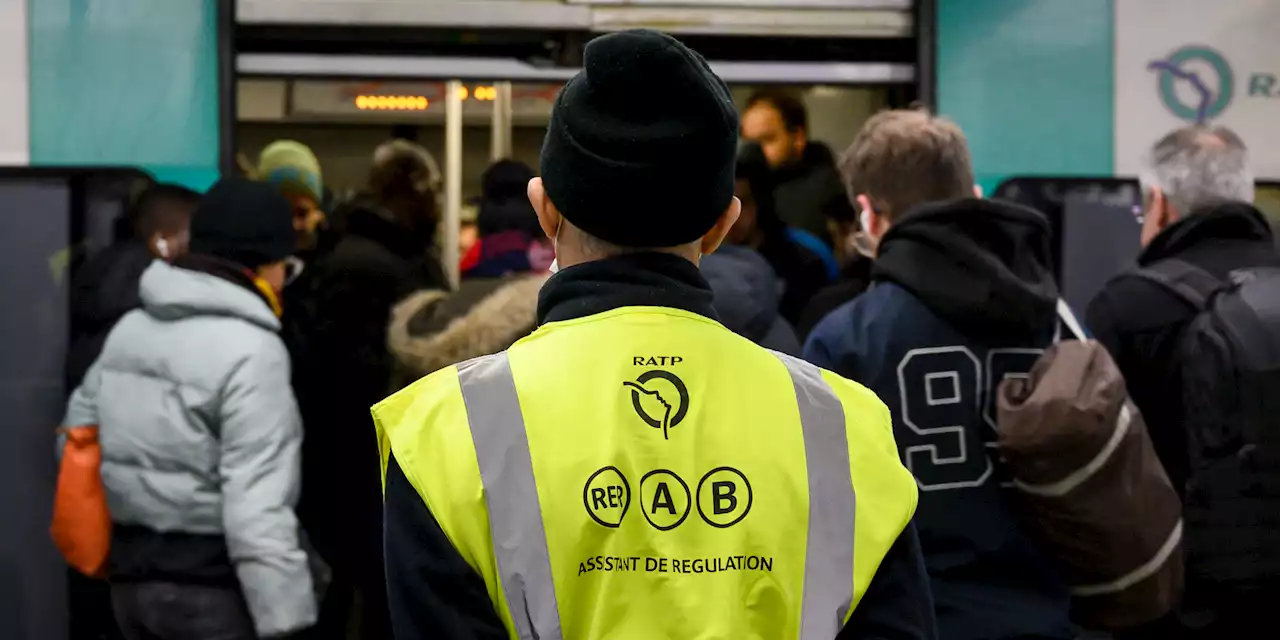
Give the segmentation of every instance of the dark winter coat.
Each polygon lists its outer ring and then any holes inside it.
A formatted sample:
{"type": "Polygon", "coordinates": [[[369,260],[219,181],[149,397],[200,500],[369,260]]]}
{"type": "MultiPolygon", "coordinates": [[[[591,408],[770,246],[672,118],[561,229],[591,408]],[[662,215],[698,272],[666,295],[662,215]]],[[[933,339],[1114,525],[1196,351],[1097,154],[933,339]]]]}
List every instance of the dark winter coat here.
{"type": "Polygon", "coordinates": [[[128,312],[141,307],[139,284],[142,275],[154,259],[148,247],[140,241],[128,240],[109,246],[77,270],[70,297],[71,313],[71,334],[66,367],[67,389],[75,389],[82,381],[89,368],[98,357],[112,328],[128,312]]]}
{"type": "MultiPolygon", "coordinates": [[[[1189,473],[1186,426],[1181,407],[1182,380],[1175,354],[1179,339],[1197,312],[1159,285],[1128,272],[1113,279],[1095,298],[1087,311],[1088,328],[1109,351],[1123,374],[1131,397],[1145,417],[1153,443],[1174,486],[1183,492],[1189,473]]],[[[1228,203],[1189,215],[1161,232],[1138,257],[1139,269],[1172,259],[1183,260],[1225,280],[1231,271],[1251,267],[1280,266],[1280,255],[1273,241],[1272,230],[1257,208],[1245,203],[1228,203]]],[[[1185,599],[1178,611],[1155,623],[1122,635],[1123,639],[1205,638],[1252,637],[1269,622],[1270,608],[1280,584],[1270,584],[1245,593],[1206,586],[1194,574],[1187,574],[1185,599]]]]}
{"type": "Polygon", "coordinates": [[[714,295],[713,305],[723,324],[731,330],[766,348],[799,357],[801,346],[792,327],[779,313],[779,304],[784,286],[767,261],[755,251],[742,246],[722,246],[718,251],[701,259],[701,272],[710,285],[714,295]]]}
{"type": "Polygon", "coordinates": [[[916,522],[933,587],[940,639],[981,640],[1031,638],[1070,640],[1076,633],[1068,619],[1069,593],[1021,525],[990,452],[995,445],[994,390],[1005,375],[1027,373],[1054,334],[1057,289],[1052,275],[1049,224],[1034,210],[993,201],[965,199],[920,207],[905,214],[882,238],[872,274],[874,287],[820,321],[806,343],[805,359],[868,386],[890,407],[895,434],[905,465],[915,474],[921,490],[916,522]]]}
{"type": "Polygon", "coordinates": [[[298,513],[317,551],[333,567],[335,580],[360,584],[367,598],[366,613],[386,619],[385,604],[378,603],[383,592],[380,470],[369,408],[392,391],[393,358],[387,349],[387,330],[393,306],[407,294],[424,287],[447,288],[442,270],[432,254],[430,242],[391,220],[391,216],[372,203],[358,202],[342,210],[343,229],[332,247],[314,257],[299,279],[286,289],[286,337],[293,361],[293,383],[303,420],[303,493],[298,513]]]}

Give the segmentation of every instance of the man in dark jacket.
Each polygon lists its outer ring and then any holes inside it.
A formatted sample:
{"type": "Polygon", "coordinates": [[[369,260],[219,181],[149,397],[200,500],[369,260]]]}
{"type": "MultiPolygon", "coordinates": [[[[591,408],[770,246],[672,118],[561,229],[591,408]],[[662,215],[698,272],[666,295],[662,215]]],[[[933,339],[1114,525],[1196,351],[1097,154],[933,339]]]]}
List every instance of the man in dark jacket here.
{"type": "Polygon", "coordinates": [[[1068,591],[1020,527],[990,453],[995,444],[994,390],[1004,377],[1027,372],[1054,335],[1057,288],[1052,277],[1048,222],[1037,212],[1014,205],[976,199],[970,155],[964,135],[955,124],[920,111],[888,111],[870,118],[847,152],[842,169],[863,213],[863,224],[876,253],[872,289],[831,314],[815,328],[805,347],[805,359],[867,385],[890,407],[899,451],[921,489],[917,523],[935,600],[940,638],[947,640],[1072,639],[1076,633],[1068,619],[1068,591]]]}
{"type": "Polygon", "coordinates": [[[138,291],[141,275],[154,259],[172,260],[186,254],[191,216],[201,199],[198,193],[177,185],[155,184],[142,193],[121,228],[130,234],[93,257],[78,270],[72,284],[71,304],[72,310],[71,340],[67,365],[68,389],[80,385],[85,373],[101,351],[106,338],[117,321],[126,313],[141,306],[138,291]]]}
{"type": "Polygon", "coordinates": [[[763,90],[751,96],[741,116],[742,137],[760,145],[775,173],[777,210],[785,223],[819,238],[829,246],[833,243],[827,221],[845,215],[850,206],[842,185],[833,155],[827,145],[809,139],[807,111],[802,102],[790,93],[774,90],[763,90]]]}
{"type": "MultiPolygon", "coordinates": [[[[1146,208],[1142,232],[1143,250],[1138,259],[1139,269],[1168,260],[1183,260],[1225,281],[1233,270],[1280,265],[1270,226],[1252,204],[1254,185],[1243,140],[1226,128],[1188,127],[1172,132],[1155,145],[1143,184],[1146,208]]],[[[1182,492],[1188,479],[1187,427],[1181,413],[1182,383],[1175,351],[1180,337],[1197,312],[1156,283],[1128,272],[1112,280],[1091,303],[1086,318],[1091,332],[1107,347],[1125,377],[1131,396],[1144,415],[1156,450],[1175,487],[1182,492]]],[[[1144,638],[1206,638],[1255,637],[1264,626],[1280,584],[1251,595],[1203,589],[1194,574],[1188,574],[1184,604],[1178,612],[1132,636],[1144,638]]]]}
{"type": "Polygon", "coordinates": [[[303,460],[303,497],[298,511],[314,545],[333,570],[333,583],[322,609],[318,633],[344,638],[353,598],[359,598],[364,638],[389,638],[382,563],[380,479],[376,444],[368,435],[372,425],[369,408],[391,390],[394,359],[387,347],[387,329],[395,303],[415,289],[449,287],[433,253],[434,233],[438,222],[434,164],[420,146],[403,141],[385,143],[376,153],[367,192],[340,211],[336,245],[306,268],[302,278],[290,286],[290,301],[301,299],[306,320],[289,335],[295,387],[306,433],[303,460]]]}

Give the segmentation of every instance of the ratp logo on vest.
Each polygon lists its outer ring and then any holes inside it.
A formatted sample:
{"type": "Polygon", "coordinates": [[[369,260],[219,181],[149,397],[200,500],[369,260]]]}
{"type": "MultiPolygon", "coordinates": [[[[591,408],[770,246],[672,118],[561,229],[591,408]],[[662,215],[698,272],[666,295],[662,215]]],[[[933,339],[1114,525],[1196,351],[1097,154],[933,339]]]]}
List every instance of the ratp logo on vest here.
{"type": "MultiPolygon", "coordinates": [[[[1203,124],[1223,114],[1232,103],[1236,92],[1236,80],[1234,72],[1226,57],[1213,48],[1200,45],[1187,45],[1174,51],[1164,58],[1148,63],[1147,68],[1157,73],[1157,95],[1170,113],[1183,120],[1197,124],[1203,124]]],[[[1246,98],[1269,98],[1280,97],[1280,81],[1275,73],[1255,72],[1248,75],[1246,98]]]]}
{"type": "MultiPolygon", "coordinates": [[[[634,381],[624,381],[622,386],[630,391],[632,407],[639,418],[646,424],[656,429],[661,429],[664,439],[669,439],[669,431],[680,424],[687,415],[689,407],[689,395],[686,384],[676,375],[668,371],[660,369],[651,369],[643,373],[634,381]]],[[[672,358],[673,364],[678,363],[679,358],[672,358]]],[[[638,364],[642,364],[641,358],[636,358],[638,364]]]]}

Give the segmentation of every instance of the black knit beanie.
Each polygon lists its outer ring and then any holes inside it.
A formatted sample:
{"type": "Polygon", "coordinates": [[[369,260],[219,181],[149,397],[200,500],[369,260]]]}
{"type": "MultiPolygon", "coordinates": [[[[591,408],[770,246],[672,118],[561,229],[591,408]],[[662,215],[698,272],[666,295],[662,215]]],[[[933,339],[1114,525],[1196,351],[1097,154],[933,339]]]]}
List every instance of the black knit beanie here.
{"type": "Polygon", "coordinates": [[[191,227],[190,249],[193,254],[211,255],[251,269],[282,260],[295,252],[296,238],[292,222],[292,207],[276,186],[237,178],[223,178],[206,193],[192,220],[191,227]]]}
{"type": "Polygon", "coordinates": [[[668,35],[648,30],[633,30],[602,36],[586,45],[583,70],[567,83],[555,102],[541,156],[541,174],[549,198],[571,223],[591,235],[622,247],[663,248],[688,243],[707,233],[728,206],[734,193],[734,170],[739,121],[728,87],[710,69],[701,56],[668,35]]]}

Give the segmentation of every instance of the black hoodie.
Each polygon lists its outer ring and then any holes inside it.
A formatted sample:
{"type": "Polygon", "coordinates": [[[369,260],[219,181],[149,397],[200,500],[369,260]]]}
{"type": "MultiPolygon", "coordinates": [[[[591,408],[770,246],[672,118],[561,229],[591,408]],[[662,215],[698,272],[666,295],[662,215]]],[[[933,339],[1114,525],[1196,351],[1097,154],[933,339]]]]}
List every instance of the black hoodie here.
{"type": "Polygon", "coordinates": [[[996,201],[965,199],[919,207],[903,216],[882,238],[872,276],[873,288],[830,314],[814,330],[805,347],[805,359],[870,387],[890,408],[899,451],[921,488],[916,518],[924,557],[933,584],[939,636],[953,640],[990,640],[996,638],[1075,638],[1075,630],[1068,620],[1069,596],[1064,585],[1021,528],[990,453],[995,444],[994,390],[1006,376],[1025,374],[1052,339],[1057,293],[1051,270],[1049,223],[1034,210],[996,201]]]}
{"type": "Polygon", "coordinates": [[[1052,271],[1049,225],[1045,217],[1033,210],[1009,203],[988,200],[968,199],[922,206],[891,227],[882,239],[872,274],[873,282],[892,282],[915,294],[922,302],[964,334],[992,344],[1021,343],[1038,336],[1053,322],[1058,292],[1052,271]]]}
{"type": "Polygon", "coordinates": [[[71,335],[66,368],[67,387],[69,391],[78,387],[84,376],[100,354],[110,332],[119,319],[132,310],[140,308],[139,283],[142,274],[154,259],[148,247],[142,241],[128,240],[109,246],[77,270],[72,283],[71,303],[71,335]]]}

